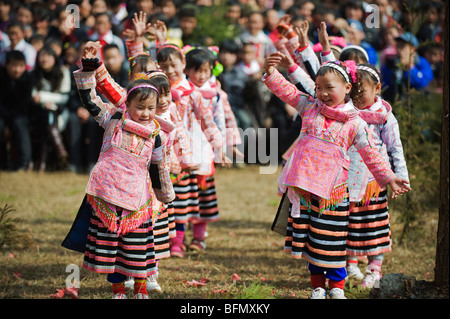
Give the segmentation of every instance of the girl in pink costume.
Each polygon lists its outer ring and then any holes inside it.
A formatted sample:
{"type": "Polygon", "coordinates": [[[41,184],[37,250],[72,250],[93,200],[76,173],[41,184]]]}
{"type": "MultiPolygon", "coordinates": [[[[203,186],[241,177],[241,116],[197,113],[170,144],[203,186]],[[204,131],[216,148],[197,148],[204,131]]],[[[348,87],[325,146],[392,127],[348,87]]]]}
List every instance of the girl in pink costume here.
{"type": "MultiPolygon", "coordinates": [[[[347,240],[347,252],[348,256],[347,267],[348,278],[362,280],[362,287],[371,288],[381,279],[381,269],[384,253],[391,251],[391,235],[388,208],[388,196],[386,187],[381,187],[363,162],[355,147],[351,147],[348,152],[351,162],[348,181],[351,206],[349,221],[349,230],[347,240]],[[368,264],[364,276],[359,269],[357,257],[368,256],[368,264]]],[[[354,103],[358,108],[361,116],[367,123],[372,132],[375,147],[382,153],[386,163],[391,163],[394,173],[405,180],[409,180],[407,167],[403,153],[403,149],[397,120],[393,114],[391,105],[380,97],[381,85],[380,74],[374,66],[367,64],[358,64],[357,73],[358,78],[352,99],[354,103]]]]}
{"type": "Polygon", "coordinates": [[[168,171],[164,164],[164,146],[159,135],[161,125],[154,119],[159,91],[147,80],[132,81],[127,91],[124,109],[114,107],[110,104],[103,103],[96,93],[95,69],[100,65],[97,58],[82,60],[83,69],[73,72],[82,103],[105,130],[101,152],[97,163],[91,172],[88,184],[86,188],[87,198],[93,209],[87,241],[83,267],[98,273],[106,273],[113,287],[113,298],[126,298],[124,282],[128,275],[135,278],[135,298],[147,298],[146,278],[156,273],[153,228],[153,202],[157,199],[166,202],[170,201],[175,197],[170,182],[158,181],[166,187],[159,196],[153,190],[152,183],[158,183],[150,179],[149,169],[151,164],[156,164],[160,171],[158,176],[167,175],[168,171]]]}
{"type": "Polygon", "coordinates": [[[176,237],[171,239],[171,256],[183,257],[186,247],[184,243],[185,233],[185,226],[187,222],[197,223],[200,217],[198,175],[207,176],[212,175],[214,168],[213,163],[216,151],[220,162],[225,162],[225,153],[223,149],[223,140],[221,132],[215,122],[212,110],[207,106],[203,105],[202,96],[187,79],[184,70],[186,65],[185,56],[180,48],[171,44],[167,44],[160,47],[157,53],[157,60],[161,69],[167,76],[171,85],[171,93],[179,114],[190,138],[192,155],[191,164],[198,166],[192,173],[184,172],[173,177],[174,189],[177,197],[173,203],[177,233],[176,237]]]}
{"type": "MultiPolygon", "coordinates": [[[[222,152],[226,153],[228,145],[235,153],[237,152],[236,145],[241,143],[240,137],[235,118],[225,92],[219,88],[212,74],[213,69],[215,65],[215,57],[212,52],[213,48],[200,47],[196,48],[192,47],[185,47],[183,52],[186,52],[186,62],[185,73],[190,83],[194,84],[194,89],[201,94],[203,105],[209,108],[213,114],[214,120],[222,135],[223,142],[222,152]]],[[[199,210],[200,216],[199,220],[193,223],[193,239],[189,248],[195,250],[202,250],[206,248],[205,236],[207,223],[219,220],[219,213],[214,175],[214,167],[215,163],[230,165],[232,162],[226,157],[226,163],[221,163],[222,159],[219,156],[219,152],[216,152],[216,157],[212,162],[213,169],[211,175],[197,175],[199,187],[199,210]]]]}
{"type": "Polygon", "coordinates": [[[286,231],[285,251],[290,253],[295,258],[303,258],[307,260],[313,290],[311,299],[326,299],[325,283],[328,278],[330,298],[345,299],[344,288],[346,273],[346,244],[349,215],[349,198],[347,181],[350,162],[347,152],[350,147],[354,146],[379,184],[383,186],[390,185],[393,191],[393,198],[410,190],[407,180],[395,176],[376,148],[367,125],[359,116],[359,113],[348,96],[356,79],[356,64],[352,61],[327,63],[321,66],[317,74],[315,86],[317,99],[302,93],[291,83],[284,78],[274,67],[280,63],[286,63],[284,54],[277,52],[266,58],[264,66],[266,73],[263,77],[263,81],[271,91],[286,103],[294,107],[302,118],[302,127],[299,140],[294,147],[286,164],[279,178],[279,187],[286,193],[292,205],[286,231]]]}

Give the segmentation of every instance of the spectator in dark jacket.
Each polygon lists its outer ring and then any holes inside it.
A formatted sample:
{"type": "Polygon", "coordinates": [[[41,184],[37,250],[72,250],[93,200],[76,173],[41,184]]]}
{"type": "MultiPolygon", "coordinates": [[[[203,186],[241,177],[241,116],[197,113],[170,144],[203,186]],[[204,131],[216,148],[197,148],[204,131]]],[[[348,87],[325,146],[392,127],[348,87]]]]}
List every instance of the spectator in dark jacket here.
{"type": "Polygon", "coordinates": [[[31,156],[32,152],[29,128],[29,117],[33,86],[31,76],[26,69],[26,58],[22,52],[13,50],[6,53],[5,67],[0,68],[0,137],[6,135],[6,131],[10,132],[11,140],[15,150],[17,151],[17,162],[13,164],[13,169],[25,170],[28,169],[31,162],[31,156]]]}

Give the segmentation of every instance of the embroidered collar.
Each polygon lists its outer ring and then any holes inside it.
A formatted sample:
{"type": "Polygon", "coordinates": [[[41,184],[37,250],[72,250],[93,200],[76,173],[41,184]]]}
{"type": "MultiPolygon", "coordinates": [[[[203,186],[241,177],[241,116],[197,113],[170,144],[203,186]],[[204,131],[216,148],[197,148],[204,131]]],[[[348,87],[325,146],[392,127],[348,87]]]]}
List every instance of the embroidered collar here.
{"type": "Polygon", "coordinates": [[[388,116],[392,109],[390,105],[388,103],[384,103],[384,102],[380,97],[376,97],[376,101],[373,105],[368,108],[361,110],[360,109],[360,114],[361,118],[367,122],[369,124],[382,124],[386,122],[388,116]]]}
{"type": "Polygon", "coordinates": [[[172,85],[171,88],[172,97],[174,101],[177,101],[183,96],[191,94],[194,90],[195,89],[194,84],[190,82],[183,76],[183,77],[180,82],[179,81],[176,85],[172,85]]]}
{"type": "Polygon", "coordinates": [[[154,118],[151,124],[145,125],[140,124],[130,118],[128,112],[124,112],[122,116],[122,129],[129,132],[133,133],[147,139],[152,139],[156,137],[159,133],[161,129],[159,122],[154,118]]]}
{"type": "Polygon", "coordinates": [[[359,111],[355,108],[351,100],[345,104],[341,106],[330,107],[325,104],[326,103],[320,102],[319,101],[320,113],[323,115],[327,118],[328,118],[341,122],[346,122],[357,117],[359,115],[359,111]]]}
{"type": "Polygon", "coordinates": [[[195,89],[200,92],[205,99],[211,99],[217,96],[217,86],[214,82],[214,84],[210,84],[212,83],[208,81],[205,83],[200,87],[198,87],[194,85],[195,89]]]}

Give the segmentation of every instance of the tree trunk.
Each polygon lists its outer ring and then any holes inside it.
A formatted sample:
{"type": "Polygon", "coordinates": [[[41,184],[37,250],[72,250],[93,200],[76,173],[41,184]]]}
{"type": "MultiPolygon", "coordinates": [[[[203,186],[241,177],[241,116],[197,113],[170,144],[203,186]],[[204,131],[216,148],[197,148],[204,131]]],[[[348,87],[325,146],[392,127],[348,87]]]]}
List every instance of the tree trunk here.
{"type": "MultiPolygon", "coordinates": [[[[439,211],[439,219],[437,237],[436,259],[435,276],[435,282],[438,287],[448,287],[449,283],[449,69],[449,40],[448,29],[445,27],[444,34],[444,80],[443,99],[441,139],[440,172],[440,188],[439,211]]],[[[448,1],[445,1],[445,21],[444,25],[448,27],[448,1]]]]}

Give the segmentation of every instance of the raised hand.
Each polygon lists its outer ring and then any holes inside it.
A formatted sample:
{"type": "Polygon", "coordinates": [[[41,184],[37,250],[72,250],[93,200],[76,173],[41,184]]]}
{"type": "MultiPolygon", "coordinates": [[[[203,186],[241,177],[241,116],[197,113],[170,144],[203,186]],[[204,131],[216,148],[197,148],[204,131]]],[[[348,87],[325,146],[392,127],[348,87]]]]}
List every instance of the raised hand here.
{"type": "Polygon", "coordinates": [[[329,52],[331,49],[328,36],[327,29],[325,22],[321,22],[318,31],[318,36],[319,42],[322,46],[322,51],[325,52],[329,52]]]}
{"type": "Polygon", "coordinates": [[[283,55],[285,54],[278,52],[276,52],[271,54],[264,60],[264,64],[263,66],[265,71],[267,75],[271,75],[273,72],[275,67],[280,64],[280,62],[284,59],[286,59],[286,55],[283,55]]]}
{"type": "Polygon", "coordinates": [[[295,27],[294,29],[295,31],[298,35],[300,47],[303,48],[307,46],[309,41],[308,33],[309,31],[309,25],[308,21],[305,20],[301,22],[300,23],[299,27],[295,27]]]}
{"type": "Polygon", "coordinates": [[[135,33],[136,38],[143,38],[151,24],[146,22],[147,18],[147,14],[145,12],[141,11],[140,10],[139,15],[136,13],[134,13],[134,18],[133,16],[132,21],[135,33]]]}
{"type": "Polygon", "coordinates": [[[155,29],[156,39],[159,43],[165,43],[167,38],[167,28],[164,22],[159,20],[157,20],[154,24],[155,29]]]}
{"type": "Polygon", "coordinates": [[[99,41],[88,41],[85,46],[82,58],[85,59],[92,59],[97,57],[97,54],[100,49],[101,49],[101,45],[99,41]]]}

